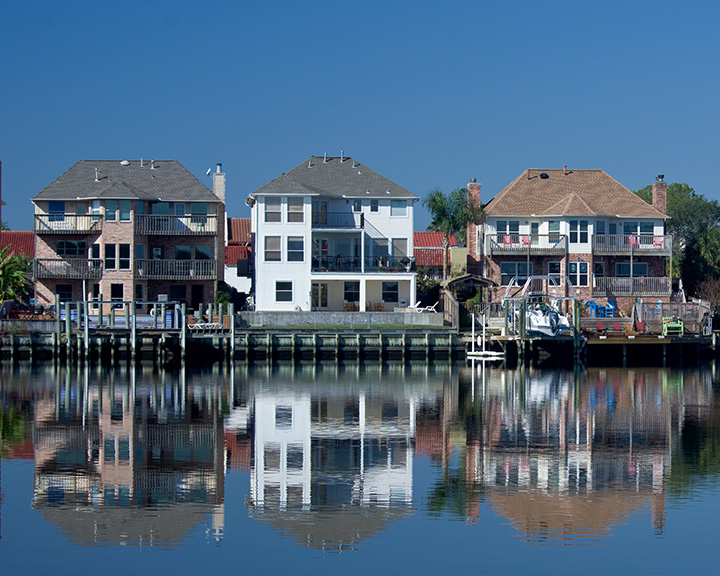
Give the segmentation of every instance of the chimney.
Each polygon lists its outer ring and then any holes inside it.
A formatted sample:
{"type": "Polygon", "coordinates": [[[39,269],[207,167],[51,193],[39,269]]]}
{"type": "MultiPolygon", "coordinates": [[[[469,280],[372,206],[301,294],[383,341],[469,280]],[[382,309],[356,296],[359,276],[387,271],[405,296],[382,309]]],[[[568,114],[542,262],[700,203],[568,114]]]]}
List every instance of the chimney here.
{"type": "MultiPolygon", "coordinates": [[[[467,272],[473,274],[479,275],[481,273],[480,258],[480,253],[478,243],[478,223],[471,221],[467,223],[466,244],[468,249],[467,256],[467,272]]],[[[479,208],[481,207],[481,185],[477,182],[475,178],[472,178],[466,187],[467,191],[467,200],[469,205],[472,204],[479,208]]]]}
{"type": "Polygon", "coordinates": [[[217,163],[215,172],[213,175],[213,192],[224,204],[226,195],[225,188],[225,182],[226,178],[224,173],[222,171],[222,163],[217,163]]]}
{"type": "Polygon", "coordinates": [[[652,205],[657,209],[664,214],[667,214],[667,184],[664,180],[664,175],[662,173],[656,177],[656,182],[652,186],[652,205]]]}
{"type": "Polygon", "coordinates": [[[563,165],[563,174],[566,175],[568,174],[567,167],[567,165],[563,165]]]}

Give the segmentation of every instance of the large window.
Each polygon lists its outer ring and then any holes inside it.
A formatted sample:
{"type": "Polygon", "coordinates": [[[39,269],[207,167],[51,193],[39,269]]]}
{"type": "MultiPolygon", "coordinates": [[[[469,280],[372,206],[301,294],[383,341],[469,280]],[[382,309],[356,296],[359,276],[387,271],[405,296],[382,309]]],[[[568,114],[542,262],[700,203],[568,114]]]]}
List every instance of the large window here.
{"type": "Polygon", "coordinates": [[[63,221],[65,212],[65,201],[49,201],[48,209],[50,216],[49,221],[63,221]]]}
{"type": "Polygon", "coordinates": [[[57,245],[57,254],[61,256],[86,256],[86,246],[85,241],[79,240],[58,240],[57,245]]]}
{"type": "Polygon", "coordinates": [[[569,243],[588,243],[588,220],[570,220],[570,224],[569,243]]]}
{"type": "Polygon", "coordinates": [[[281,222],[281,198],[277,197],[265,197],[265,222],[281,222]]]}
{"type": "Polygon", "coordinates": [[[175,247],[175,260],[189,260],[192,258],[191,247],[187,245],[179,245],[175,247]]]}
{"type": "Polygon", "coordinates": [[[371,199],[370,202],[370,212],[379,212],[379,201],[376,199],[371,199]]]}
{"type": "Polygon", "coordinates": [[[68,302],[72,301],[72,284],[56,284],[56,293],[59,297],[60,303],[68,302]]]}
{"type": "Polygon", "coordinates": [[[304,239],[302,236],[298,237],[294,237],[290,236],[287,240],[287,262],[300,262],[304,261],[304,239]]]}
{"type": "Polygon", "coordinates": [[[361,212],[362,210],[362,200],[358,199],[356,199],[352,201],[352,211],[355,212],[361,212]]]}
{"type": "Polygon", "coordinates": [[[559,221],[554,220],[550,220],[548,223],[549,243],[556,243],[560,241],[560,228],[559,221]]]}
{"type": "Polygon", "coordinates": [[[276,302],[292,302],[293,298],[293,287],[291,281],[276,281],[276,302]]]}
{"type": "Polygon", "coordinates": [[[344,301],[351,303],[360,302],[360,283],[357,281],[345,281],[344,284],[344,301]]]}
{"type": "Polygon", "coordinates": [[[265,261],[268,262],[277,261],[281,261],[281,236],[265,236],[265,261]]]}
{"type": "MultiPolygon", "coordinates": [[[[633,263],[632,268],[632,277],[644,276],[648,276],[648,267],[647,263],[633,263]]],[[[630,277],[630,262],[623,262],[621,263],[616,263],[616,276],[621,277],[630,277]]]]}
{"type": "Polygon", "coordinates": [[[117,217],[117,200],[105,200],[105,220],[109,222],[116,221],[117,217]]]}
{"type": "Polygon", "coordinates": [[[131,248],[130,244],[118,244],[119,256],[119,269],[124,270],[130,270],[130,260],[131,248]]]}
{"type": "Polygon", "coordinates": [[[397,303],[399,300],[399,287],[398,282],[382,282],[382,301],[390,303],[397,303]]]}
{"type": "Polygon", "coordinates": [[[212,246],[195,246],[195,260],[210,260],[212,257],[212,246]]]}
{"type": "Polygon", "coordinates": [[[502,285],[508,285],[513,277],[516,277],[518,282],[523,282],[532,274],[533,268],[533,263],[521,262],[500,262],[501,282],[502,285]]]}
{"type": "Polygon", "coordinates": [[[391,200],[390,212],[390,216],[398,217],[403,216],[407,216],[407,202],[404,200],[391,200]]]}
{"type": "Polygon", "coordinates": [[[304,199],[296,197],[288,197],[287,202],[287,221],[296,223],[304,221],[304,199]]]}
{"type": "Polygon", "coordinates": [[[105,269],[116,269],[116,244],[105,244],[105,261],[104,265],[105,269]]]}
{"type": "Polygon", "coordinates": [[[119,200],[119,221],[130,221],[131,213],[131,200],[119,200]]]}
{"type": "Polygon", "coordinates": [[[560,285],[561,279],[561,262],[557,261],[552,262],[548,262],[548,275],[553,278],[557,285],[560,285]]]}
{"type": "Polygon", "coordinates": [[[587,262],[570,262],[568,265],[568,276],[570,283],[574,286],[588,286],[589,282],[589,266],[587,262]]]}

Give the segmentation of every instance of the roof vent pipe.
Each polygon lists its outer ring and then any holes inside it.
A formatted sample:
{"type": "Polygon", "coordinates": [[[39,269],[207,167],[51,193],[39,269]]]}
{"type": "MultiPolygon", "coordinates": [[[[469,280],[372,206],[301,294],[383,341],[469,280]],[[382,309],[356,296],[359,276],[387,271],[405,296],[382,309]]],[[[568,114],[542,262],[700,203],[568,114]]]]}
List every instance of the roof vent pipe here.
{"type": "Polygon", "coordinates": [[[328,159],[327,158],[327,153],[324,153],[324,158],[323,162],[326,163],[327,163],[328,159]]]}
{"type": "Polygon", "coordinates": [[[344,161],[344,151],[341,150],[340,158],[340,162],[343,163],[344,161]]]}
{"type": "Polygon", "coordinates": [[[142,157],[140,161],[140,166],[143,167],[144,167],[144,160],[142,157]]]}
{"type": "Polygon", "coordinates": [[[95,168],[95,182],[99,182],[99,169],[97,168],[95,168]]]}
{"type": "Polygon", "coordinates": [[[155,164],[153,159],[151,162],[151,168],[149,169],[154,170],[155,170],[155,164]]]}
{"type": "Polygon", "coordinates": [[[216,173],[222,173],[222,163],[217,163],[216,166],[216,173]]]}
{"type": "Polygon", "coordinates": [[[356,168],[357,166],[355,159],[353,159],[353,161],[352,168],[356,168]]]}

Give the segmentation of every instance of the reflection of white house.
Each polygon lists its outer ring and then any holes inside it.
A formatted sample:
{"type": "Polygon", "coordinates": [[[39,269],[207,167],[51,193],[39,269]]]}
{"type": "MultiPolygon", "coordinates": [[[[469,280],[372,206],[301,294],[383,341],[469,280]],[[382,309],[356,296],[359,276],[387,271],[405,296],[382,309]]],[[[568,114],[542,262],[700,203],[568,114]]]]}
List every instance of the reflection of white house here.
{"type": "Polygon", "coordinates": [[[246,201],[252,208],[252,230],[255,235],[254,252],[256,279],[255,295],[257,310],[335,310],[389,310],[415,301],[416,285],[413,252],[413,205],[418,197],[349,157],[314,157],[256,190],[246,201]]]}
{"type": "Polygon", "coordinates": [[[412,500],[412,443],[415,431],[415,400],[371,399],[364,396],[313,399],[306,393],[295,395],[284,390],[280,393],[262,393],[254,399],[254,461],[251,479],[251,493],[255,509],[307,509],[319,505],[344,506],[387,506],[392,504],[409,505],[412,500]]]}

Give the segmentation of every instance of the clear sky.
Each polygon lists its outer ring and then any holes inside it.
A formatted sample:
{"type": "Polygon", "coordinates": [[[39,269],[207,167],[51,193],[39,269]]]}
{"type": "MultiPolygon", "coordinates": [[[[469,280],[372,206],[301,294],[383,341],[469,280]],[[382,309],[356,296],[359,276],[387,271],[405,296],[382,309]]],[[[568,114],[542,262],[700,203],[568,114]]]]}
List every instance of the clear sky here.
{"type": "MultiPolygon", "coordinates": [[[[659,172],[670,182],[686,182],[708,198],[720,199],[717,182],[720,73],[720,3],[708,1],[483,1],[260,1],[200,2],[12,0],[0,9],[0,158],[3,170],[3,218],[15,230],[32,228],[31,198],[79,159],[177,159],[210,187],[205,171],[220,161],[227,176],[229,216],[248,217],[244,200],[250,192],[313,155],[338,155],[341,151],[424,198],[434,187],[447,191],[478,178],[486,202],[526,168],[601,168],[632,190],[651,183],[659,172]]],[[[421,208],[416,214],[416,230],[424,230],[430,218],[421,208]]]]}

